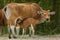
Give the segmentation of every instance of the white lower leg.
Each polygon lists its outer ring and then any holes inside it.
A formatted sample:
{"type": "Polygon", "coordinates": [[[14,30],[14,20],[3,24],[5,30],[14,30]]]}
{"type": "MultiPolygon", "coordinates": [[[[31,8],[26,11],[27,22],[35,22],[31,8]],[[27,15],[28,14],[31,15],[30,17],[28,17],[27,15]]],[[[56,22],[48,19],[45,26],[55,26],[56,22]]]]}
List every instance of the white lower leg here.
{"type": "Polygon", "coordinates": [[[15,31],[14,30],[15,26],[13,25],[10,26],[13,36],[15,36],[15,31]]]}
{"type": "Polygon", "coordinates": [[[29,35],[31,35],[31,27],[29,27],[29,35]]]}
{"type": "Polygon", "coordinates": [[[17,36],[19,35],[20,27],[21,26],[17,26],[16,28],[16,32],[17,36]]]}
{"type": "Polygon", "coordinates": [[[33,29],[32,31],[32,35],[34,35],[35,31],[33,29]]]}
{"type": "Polygon", "coordinates": [[[35,33],[34,28],[31,23],[31,27],[32,35],[34,35],[34,31],[35,33]]]}
{"type": "Polygon", "coordinates": [[[8,27],[8,32],[9,36],[7,37],[11,38],[11,30],[9,24],[8,27]]]}
{"type": "Polygon", "coordinates": [[[8,34],[10,31],[10,26],[8,24],[7,29],[8,27],[8,34]]]}
{"type": "Polygon", "coordinates": [[[23,30],[22,35],[24,35],[25,34],[24,29],[23,27],[23,30]]]}

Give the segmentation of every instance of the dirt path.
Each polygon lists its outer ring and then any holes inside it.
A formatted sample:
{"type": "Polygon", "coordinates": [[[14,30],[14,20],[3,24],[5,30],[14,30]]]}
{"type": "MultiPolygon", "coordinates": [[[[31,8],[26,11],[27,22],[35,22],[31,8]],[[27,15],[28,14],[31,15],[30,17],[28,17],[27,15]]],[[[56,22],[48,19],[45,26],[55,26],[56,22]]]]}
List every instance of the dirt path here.
{"type": "Polygon", "coordinates": [[[10,39],[6,36],[4,36],[0,37],[0,40],[60,40],[60,35],[55,35],[51,36],[35,36],[31,37],[27,36],[20,36],[16,39],[12,39],[14,38],[10,39]]]}

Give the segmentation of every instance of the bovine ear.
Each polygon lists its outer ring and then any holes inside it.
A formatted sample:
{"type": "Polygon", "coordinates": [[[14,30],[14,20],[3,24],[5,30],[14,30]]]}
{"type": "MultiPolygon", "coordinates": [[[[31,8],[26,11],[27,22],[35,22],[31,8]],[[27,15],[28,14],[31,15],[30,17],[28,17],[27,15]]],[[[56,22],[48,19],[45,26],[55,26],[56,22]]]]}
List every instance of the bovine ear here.
{"type": "Polygon", "coordinates": [[[50,12],[50,15],[54,15],[56,13],[54,12],[50,12]]]}

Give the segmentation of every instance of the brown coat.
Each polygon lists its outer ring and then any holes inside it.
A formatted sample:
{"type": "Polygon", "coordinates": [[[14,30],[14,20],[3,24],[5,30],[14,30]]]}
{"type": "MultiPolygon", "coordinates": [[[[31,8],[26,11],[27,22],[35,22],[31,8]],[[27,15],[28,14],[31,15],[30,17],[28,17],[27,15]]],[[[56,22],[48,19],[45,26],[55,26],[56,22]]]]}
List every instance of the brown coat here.
{"type": "Polygon", "coordinates": [[[19,3],[21,4],[15,3],[11,3],[5,6],[6,8],[8,5],[9,10],[10,8],[11,16],[9,21],[11,25],[14,25],[15,24],[15,20],[19,17],[22,18],[23,21],[26,17],[27,18],[32,17],[33,18],[38,16],[39,13],[40,16],[40,11],[41,13],[42,9],[38,4],[34,3],[19,3]]]}
{"type": "Polygon", "coordinates": [[[48,21],[50,21],[50,15],[49,13],[51,12],[44,10],[43,9],[44,14],[42,16],[38,16],[38,18],[28,18],[23,21],[21,22],[23,23],[18,24],[17,22],[17,26],[20,25],[23,29],[24,27],[25,32],[26,31],[28,26],[30,25],[30,27],[32,23],[34,29],[35,27],[35,25],[40,23],[44,23],[43,22],[48,20],[45,19],[49,19],[48,21]]]}

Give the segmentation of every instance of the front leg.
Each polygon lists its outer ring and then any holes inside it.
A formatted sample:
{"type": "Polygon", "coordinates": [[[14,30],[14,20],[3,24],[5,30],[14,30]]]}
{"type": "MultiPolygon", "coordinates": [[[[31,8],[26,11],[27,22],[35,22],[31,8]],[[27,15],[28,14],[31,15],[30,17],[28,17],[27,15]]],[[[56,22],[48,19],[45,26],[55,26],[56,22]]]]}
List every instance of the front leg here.
{"type": "Polygon", "coordinates": [[[29,34],[30,38],[32,36],[34,36],[34,32],[35,32],[33,25],[31,23],[31,26],[29,28],[29,34]]]}
{"type": "Polygon", "coordinates": [[[34,27],[31,23],[31,26],[32,36],[34,36],[35,30],[34,31],[34,27]]]}

